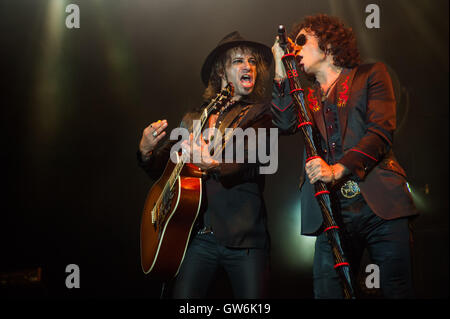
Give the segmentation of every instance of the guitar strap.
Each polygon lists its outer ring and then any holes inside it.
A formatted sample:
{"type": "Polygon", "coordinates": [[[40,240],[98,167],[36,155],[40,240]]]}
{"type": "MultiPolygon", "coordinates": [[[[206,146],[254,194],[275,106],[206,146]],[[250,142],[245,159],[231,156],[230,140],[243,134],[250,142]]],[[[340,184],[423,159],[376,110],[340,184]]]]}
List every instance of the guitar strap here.
{"type": "MultiPolygon", "coordinates": [[[[239,125],[245,117],[245,116],[251,108],[251,105],[242,106],[240,105],[236,105],[228,110],[225,114],[225,116],[217,128],[223,139],[215,139],[214,145],[210,147],[210,150],[214,149],[214,154],[220,154],[232,136],[233,130],[226,131],[227,128],[235,128],[239,126],[239,125]],[[221,141],[221,145],[217,145],[221,141]]],[[[182,123],[186,123],[182,127],[188,127],[189,132],[192,132],[193,128],[193,119],[198,119],[201,113],[191,113],[183,119],[182,123]]],[[[206,129],[207,127],[203,128],[206,129]]]]}
{"type": "Polygon", "coordinates": [[[231,108],[231,110],[227,112],[225,117],[217,128],[222,136],[222,140],[217,140],[213,146],[214,150],[214,154],[221,154],[222,150],[225,149],[226,145],[229,141],[233,134],[233,130],[225,130],[228,128],[235,128],[239,126],[239,125],[245,117],[251,106],[249,105],[242,107],[238,106],[238,107],[231,108]],[[216,145],[221,141],[221,145],[216,145]]]}

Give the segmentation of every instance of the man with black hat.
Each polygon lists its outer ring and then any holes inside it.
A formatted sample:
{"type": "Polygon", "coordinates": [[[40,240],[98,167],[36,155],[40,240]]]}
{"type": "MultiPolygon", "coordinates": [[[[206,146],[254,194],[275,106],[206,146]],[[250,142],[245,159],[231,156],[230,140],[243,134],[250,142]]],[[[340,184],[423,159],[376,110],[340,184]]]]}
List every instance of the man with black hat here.
{"type": "MultiPolygon", "coordinates": [[[[260,163],[236,162],[226,163],[210,156],[207,140],[213,142],[213,136],[203,136],[198,143],[191,140],[184,140],[181,147],[187,151],[197,150],[201,152],[201,162],[195,163],[204,173],[203,184],[203,214],[198,218],[196,230],[192,238],[177,276],[173,292],[174,298],[206,298],[209,287],[219,268],[223,267],[229,277],[235,298],[267,298],[269,259],[269,237],[266,224],[266,209],[262,195],[264,184],[264,176],[260,174],[260,163]]],[[[218,45],[207,57],[202,68],[201,75],[206,88],[203,96],[207,102],[231,81],[234,87],[234,97],[220,112],[210,115],[206,127],[216,128],[223,135],[226,128],[254,128],[257,135],[257,128],[271,128],[270,101],[266,97],[265,85],[269,73],[268,68],[272,60],[272,54],[270,48],[256,42],[246,40],[237,32],[233,32],[220,41],[218,45]]],[[[139,165],[155,180],[161,175],[169,158],[171,148],[177,141],[167,141],[161,145],[157,145],[165,135],[168,122],[164,120],[153,123],[145,129],[139,147],[138,157],[139,165]]],[[[180,125],[192,132],[193,121],[200,117],[202,107],[185,114],[180,125]]],[[[246,156],[250,150],[246,148],[246,156]]],[[[224,136],[224,143],[228,142],[224,136]]]]}

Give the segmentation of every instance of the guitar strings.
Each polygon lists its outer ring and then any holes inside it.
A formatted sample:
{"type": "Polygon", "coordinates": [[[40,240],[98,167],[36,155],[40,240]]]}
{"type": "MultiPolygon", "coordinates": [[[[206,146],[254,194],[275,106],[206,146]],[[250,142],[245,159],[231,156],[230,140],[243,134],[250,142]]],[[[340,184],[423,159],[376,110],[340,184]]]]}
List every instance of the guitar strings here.
{"type": "MultiPolygon", "coordinates": [[[[155,204],[154,208],[152,211],[152,216],[155,208],[157,208],[157,212],[155,220],[161,220],[165,218],[165,213],[163,217],[160,214],[160,208],[162,200],[166,196],[167,192],[171,192],[175,184],[176,180],[180,173],[185,163],[185,160],[182,153],[181,161],[177,163],[171,175],[169,176],[168,181],[164,187],[162,192],[155,204]]],[[[198,134],[204,126],[205,123],[210,113],[213,109],[218,107],[222,103],[226,102],[230,99],[231,95],[231,86],[227,85],[222,91],[218,93],[216,97],[206,106],[200,117],[200,121],[201,123],[199,132],[193,132],[196,134],[195,139],[198,139],[198,134]]],[[[170,196],[166,197],[170,198],[170,196]]]]}

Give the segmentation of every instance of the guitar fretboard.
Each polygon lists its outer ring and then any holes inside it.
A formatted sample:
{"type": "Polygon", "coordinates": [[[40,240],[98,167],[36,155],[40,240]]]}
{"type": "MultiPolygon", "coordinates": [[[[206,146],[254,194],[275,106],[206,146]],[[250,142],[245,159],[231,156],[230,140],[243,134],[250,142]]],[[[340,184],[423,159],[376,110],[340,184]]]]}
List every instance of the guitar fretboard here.
{"type": "MultiPolygon", "coordinates": [[[[188,154],[183,150],[179,159],[167,181],[152,211],[152,222],[154,223],[157,217],[157,215],[160,220],[164,219],[164,216],[160,216],[159,209],[162,203],[165,205],[168,201],[179,176],[184,166],[190,159],[190,154],[188,154]]],[[[195,127],[193,126],[193,139],[194,143],[199,138],[208,118],[212,111],[220,106],[222,106],[229,101],[232,96],[232,87],[230,83],[229,85],[218,94],[216,98],[211,101],[204,109],[200,117],[200,124],[195,127]]]]}

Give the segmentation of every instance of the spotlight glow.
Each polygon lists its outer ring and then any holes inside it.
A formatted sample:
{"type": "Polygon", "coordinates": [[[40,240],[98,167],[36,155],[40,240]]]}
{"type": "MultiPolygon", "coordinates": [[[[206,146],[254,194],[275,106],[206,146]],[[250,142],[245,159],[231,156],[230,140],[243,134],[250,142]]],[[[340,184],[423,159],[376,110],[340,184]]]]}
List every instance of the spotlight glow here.
{"type": "Polygon", "coordinates": [[[62,54],[61,50],[65,25],[64,20],[66,1],[53,0],[48,3],[46,15],[45,33],[44,33],[40,52],[38,52],[39,57],[35,72],[36,72],[34,94],[34,108],[30,115],[30,119],[31,125],[34,129],[33,135],[39,140],[47,140],[55,136],[61,124],[61,106],[63,97],[61,92],[62,82],[62,69],[61,60],[62,54]]]}
{"type": "Polygon", "coordinates": [[[406,185],[410,193],[414,203],[417,209],[422,212],[429,211],[430,207],[429,203],[427,203],[426,193],[419,190],[412,186],[407,182],[406,185]]]}
{"type": "Polygon", "coordinates": [[[406,185],[409,192],[412,193],[410,186],[408,182],[406,182],[406,185]]]}
{"type": "Polygon", "coordinates": [[[283,233],[279,236],[283,236],[283,242],[287,244],[282,244],[282,258],[285,258],[284,263],[289,267],[296,269],[300,268],[309,270],[312,266],[313,263],[314,249],[316,237],[304,236],[300,234],[301,226],[301,213],[300,202],[298,199],[290,210],[288,210],[287,219],[283,225],[283,233]]]}

